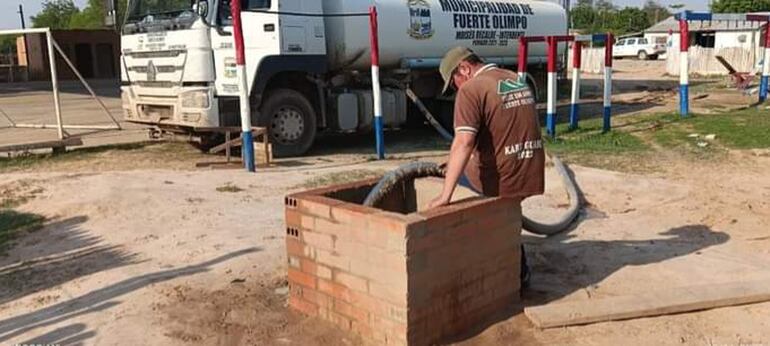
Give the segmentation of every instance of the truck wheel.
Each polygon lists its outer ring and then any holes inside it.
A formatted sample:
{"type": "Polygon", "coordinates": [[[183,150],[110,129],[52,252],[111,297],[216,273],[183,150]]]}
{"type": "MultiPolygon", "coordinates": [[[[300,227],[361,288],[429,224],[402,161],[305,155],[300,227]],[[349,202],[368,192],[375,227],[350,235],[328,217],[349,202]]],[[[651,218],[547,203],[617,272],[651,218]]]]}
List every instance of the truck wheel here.
{"type": "Polygon", "coordinates": [[[644,51],[639,51],[638,55],[638,59],[641,60],[647,60],[648,58],[648,54],[644,51]]]}
{"type": "Polygon", "coordinates": [[[311,103],[302,93],[289,89],[279,89],[272,92],[262,107],[258,124],[268,129],[274,156],[281,157],[299,156],[305,154],[313,144],[317,130],[317,125],[316,115],[311,103]]]}

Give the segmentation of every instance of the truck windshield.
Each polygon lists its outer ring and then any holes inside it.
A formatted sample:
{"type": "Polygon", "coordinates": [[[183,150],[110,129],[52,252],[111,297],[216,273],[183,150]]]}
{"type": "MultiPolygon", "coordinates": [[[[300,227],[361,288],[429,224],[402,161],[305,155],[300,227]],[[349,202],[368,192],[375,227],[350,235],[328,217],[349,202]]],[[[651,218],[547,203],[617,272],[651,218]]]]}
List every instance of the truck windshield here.
{"type": "Polygon", "coordinates": [[[165,19],[181,17],[183,15],[190,15],[194,14],[193,7],[195,0],[130,0],[129,12],[127,20],[128,23],[134,23],[142,21],[151,22],[158,19],[165,19]]]}

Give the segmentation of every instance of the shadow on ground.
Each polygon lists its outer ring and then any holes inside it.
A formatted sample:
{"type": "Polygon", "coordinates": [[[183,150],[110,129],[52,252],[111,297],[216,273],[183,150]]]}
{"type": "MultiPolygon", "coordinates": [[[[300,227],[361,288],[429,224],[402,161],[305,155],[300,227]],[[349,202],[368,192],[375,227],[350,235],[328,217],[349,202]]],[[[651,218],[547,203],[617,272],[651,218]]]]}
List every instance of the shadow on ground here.
{"type": "MultiPolygon", "coordinates": [[[[10,339],[37,329],[59,324],[81,316],[106,310],[121,304],[120,298],[130,293],[151,285],[181,277],[194,275],[209,271],[213,266],[241,256],[260,251],[260,248],[247,248],[197,264],[175,269],[160,271],[131,278],[113,284],[90,292],[73,299],[55,304],[32,312],[7,318],[0,321],[0,342],[4,342],[10,339]]],[[[80,342],[95,335],[94,331],[86,331],[87,327],[82,322],[54,330],[31,340],[28,344],[67,344],[63,341],[76,340],[75,343],[80,342]]]]}
{"type": "MultiPolygon", "coordinates": [[[[569,233],[547,238],[540,238],[525,236],[524,240],[533,274],[531,287],[524,291],[521,302],[512,306],[505,312],[493,317],[469,331],[447,342],[469,341],[499,322],[506,321],[522,313],[524,307],[542,305],[596,285],[624,267],[649,265],[688,255],[710,247],[726,243],[731,238],[726,233],[714,231],[705,225],[688,225],[661,232],[659,237],[649,239],[632,241],[624,240],[611,241],[593,240],[570,241],[571,237],[569,233]]],[[[520,338],[527,343],[534,342],[521,333],[525,330],[532,330],[531,326],[523,325],[509,330],[504,327],[497,332],[509,333],[512,339],[520,338]]]]}
{"type": "MultiPolygon", "coordinates": [[[[4,97],[13,96],[18,93],[41,92],[52,92],[52,87],[51,82],[39,81],[41,82],[32,82],[4,83],[0,84],[0,97],[4,97]]],[[[88,80],[89,84],[96,94],[101,97],[120,97],[120,81],[117,79],[100,79],[96,80],[88,80]]],[[[59,86],[60,92],[67,93],[90,95],[87,89],[78,81],[60,81],[59,86]]]]}
{"type": "Polygon", "coordinates": [[[0,263],[0,280],[4,283],[0,288],[0,304],[4,304],[34,293],[54,287],[78,278],[102,271],[137,263],[137,257],[118,246],[104,244],[102,238],[89,235],[81,226],[88,219],[83,216],[52,221],[40,230],[20,236],[16,241],[18,245],[0,263]]]}

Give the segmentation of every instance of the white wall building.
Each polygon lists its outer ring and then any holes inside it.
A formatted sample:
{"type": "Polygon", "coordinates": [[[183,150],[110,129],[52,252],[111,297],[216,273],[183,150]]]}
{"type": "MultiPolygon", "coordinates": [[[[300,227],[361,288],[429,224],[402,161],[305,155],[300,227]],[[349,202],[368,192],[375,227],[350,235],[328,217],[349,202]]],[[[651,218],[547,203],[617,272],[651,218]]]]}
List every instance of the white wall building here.
{"type": "MultiPolygon", "coordinates": [[[[718,55],[722,56],[738,70],[747,72],[755,70],[757,62],[762,60],[764,52],[764,33],[766,29],[764,23],[735,21],[689,21],[691,56],[691,72],[697,74],[723,74],[727,72],[716,60],[713,56],[718,55]]],[[[653,42],[660,43],[667,43],[669,53],[679,51],[680,41],[679,22],[672,16],[644,31],[644,37],[653,42]]],[[[678,74],[678,54],[667,54],[667,59],[671,68],[667,69],[670,74],[678,74]]]]}

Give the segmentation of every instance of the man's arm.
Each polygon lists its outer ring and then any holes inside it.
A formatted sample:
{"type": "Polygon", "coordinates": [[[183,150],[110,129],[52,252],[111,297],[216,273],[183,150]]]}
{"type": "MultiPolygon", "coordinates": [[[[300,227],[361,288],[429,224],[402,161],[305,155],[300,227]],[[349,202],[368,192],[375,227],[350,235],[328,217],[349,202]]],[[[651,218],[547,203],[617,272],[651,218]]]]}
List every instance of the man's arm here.
{"type": "Polygon", "coordinates": [[[450,204],[451,199],[459,180],[463,173],[475,146],[476,136],[475,132],[465,131],[456,132],[450,152],[446,173],[444,185],[441,195],[432,201],[428,207],[429,209],[450,204]]]}

